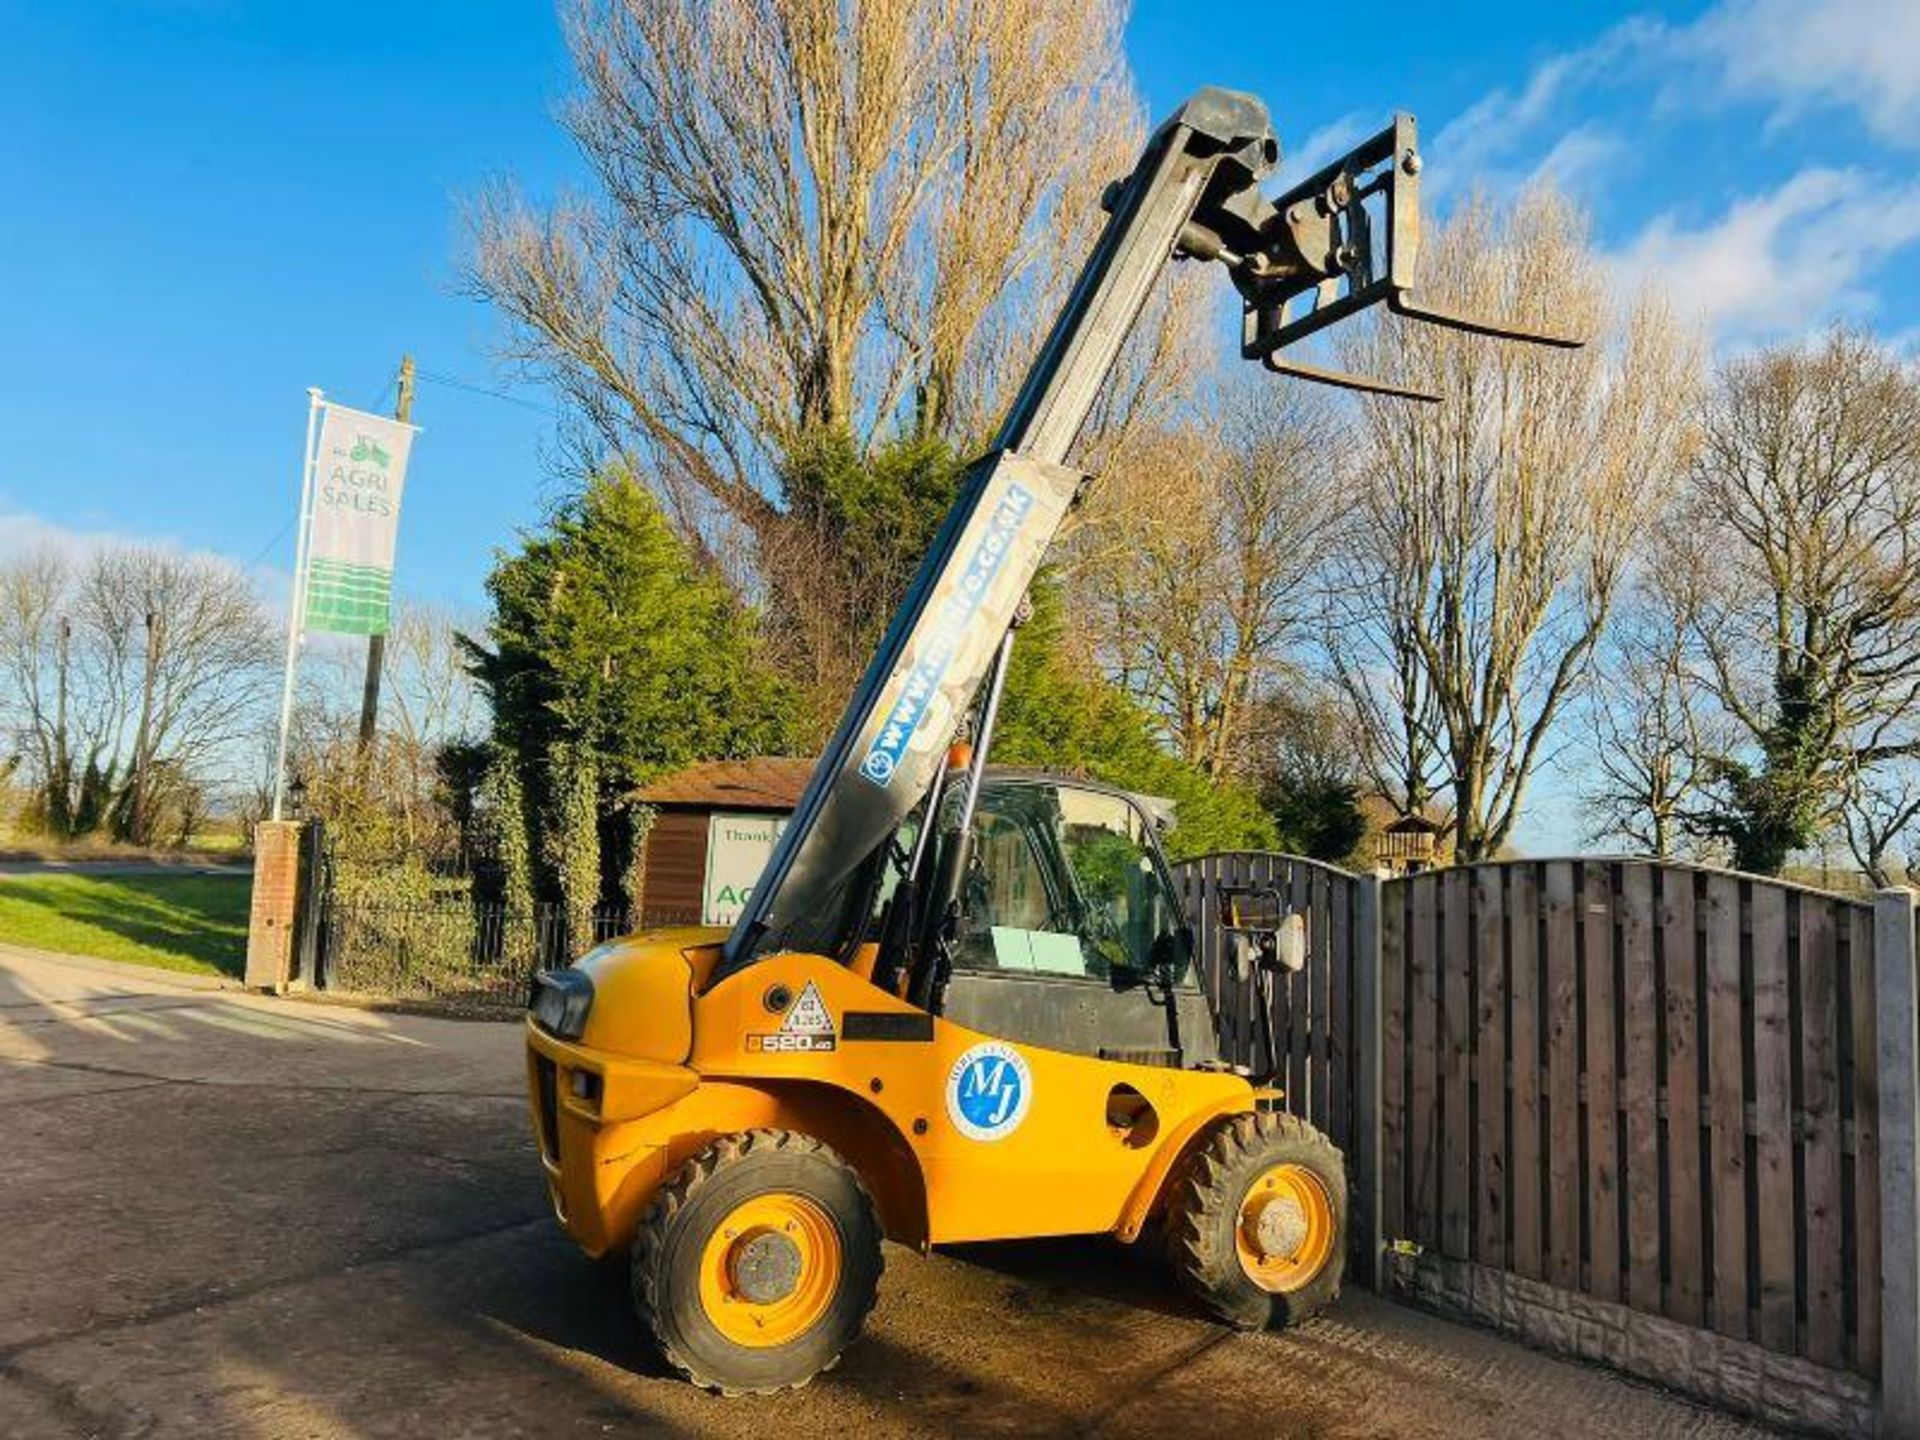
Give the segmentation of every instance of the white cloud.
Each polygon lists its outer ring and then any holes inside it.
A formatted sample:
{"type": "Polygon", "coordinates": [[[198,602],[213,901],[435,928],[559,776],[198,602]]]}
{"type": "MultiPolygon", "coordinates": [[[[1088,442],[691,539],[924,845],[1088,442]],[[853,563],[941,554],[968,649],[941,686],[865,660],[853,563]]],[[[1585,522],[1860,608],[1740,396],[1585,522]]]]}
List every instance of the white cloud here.
{"type": "Polygon", "coordinates": [[[1620,160],[1626,147],[1619,137],[1591,125],[1584,125],[1566,133],[1534,168],[1528,182],[1543,181],[1570,195],[1583,195],[1595,187],[1603,176],[1620,160]]]}
{"type": "Polygon", "coordinates": [[[1880,140],[1903,147],[1920,146],[1920,4],[1912,0],[1723,0],[1690,25],[1675,26],[1647,17],[1633,17],[1612,27],[1588,45],[1548,56],[1534,67],[1519,90],[1495,89],[1442,128],[1434,140],[1437,157],[1464,172],[1496,171],[1510,156],[1537,142],[1537,132],[1583,90],[1638,80],[1658,84],[1664,104],[1695,109],[1731,98],[1755,100],[1775,107],[1770,123],[1775,126],[1815,107],[1853,108],[1880,140]]]}
{"type": "MultiPolygon", "coordinates": [[[[1527,149],[1567,99],[1601,81],[1617,78],[1636,56],[1654,46],[1666,32],[1659,23],[1636,17],[1614,26],[1589,45],[1550,56],[1535,65],[1518,92],[1500,89],[1490,92],[1439,129],[1425,146],[1441,175],[1457,177],[1445,184],[1486,183],[1516,178],[1506,173],[1514,156],[1527,149]]],[[[1620,148],[1618,142],[1591,125],[1572,133],[1583,136],[1588,158],[1597,158],[1603,149],[1609,156],[1620,148]]]]}
{"type": "Polygon", "coordinates": [[[1283,157],[1275,177],[1282,186],[1293,186],[1321,167],[1336,159],[1385,126],[1387,117],[1350,112],[1312,132],[1297,147],[1288,145],[1285,136],[1281,136],[1283,157]]]}
{"type": "Polygon", "coordinates": [[[1678,53],[1716,66],[1727,93],[1776,102],[1788,118],[1813,105],[1856,108],[1869,127],[1883,140],[1902,146],[1920,145],[1920,5],[1911,0],[1726,0],[1687,29],[1673,32],[1678,53]]]}
{"type": "MultiPolygon", "coordinates": [[[[1581,100],[1606,87],[1651,86],[1662,113],[1712,108],[1734,98],[1770,105],[1769,129],[1800,118],[1808,110],[1821,107],[1854,108],[1879,140],[1905,148],[1920,145],[1920,0],[1723,0],[1690,25],[1676,26],[1648,17],[1633,17],[1614,25],[1587,45],[1549,55],[1536,64],[1519,87],[1492,90],[1438,130],[1428,146],[1435,163],[1429,188],[1436,199],[1473,183],[1501,191],[1549,174],[1565,187],[1576,187],[1626,151],[1625,139],[1588,124],[1555,141],[1546,160],[1530,167],[1522,163],[1581,100]]],[[[1640,97],[1641,109],[1656,101],[1640,97]]]]}
{"type": "Polygon", "coordinates": [[[1625,280],[1652,279],[1662,283],[1678,308],[1697,317],[1719,342],[1734,343],[1802,330],[1827,320],[1871,311],[1874,302],[1862,283],[1885,258],[1920,239],[1920,181],[1891,187],[1855,169],[1812,168],[1799,173],[1773,191],[1737,200],[1719,220],[1691,229],[1670,213],[1654,219],[1616,259],[1625,280]]]}
{"type": "Polygon", "coordinates": [[[1541,122],[1570,79],[1581,71],[1584,52],[1556,55],[1536,66],[1517,95],[1503,88],[1488,93],[1440,129],[1427,148],[1443,157],[1447,164],[1465,171],[1485,168],[1523,143],[1528,132],[1541,122]]]}
{"type": "MultiPolygon", "coordinates": [[[[171,537],[133,535],[107,529],[85,529],[69,527],[25,511],[0,509],[0,561],[21,555],[51,553],[70,563],[81,563],[102,550],[130,546],[150,547],[209,561],[236,570],[243,569],[233,557],[202,547],[188,546],[171,537]]],[[[287,596],[291,588],[291,573],[266,564],[257,564],[244,571],[264,598],[275,611],[284,614],[287,596]]]]}
{"type": "MultiPolygon", "coordinates": [[[[1686,143],[1689,117],[1742,100],[1767,106],[1769,128],[1802,119],[1814,108],[1852,107],[1878,140],[1903,147],[1920,143],[1920,0],[1721,0],[1697,20],[1680,26],[1641,16],[1616,24],[1587,45],[1545,57],[1517,87],[1492,91],[1439,130],[1430,142],[1427,193],[1437,206],[1469,185],[1507,193],[1540,178],[1607,208],[1597,189],[1629,167],[1646,140],[1626,134],[1627,121],[1574,123],[1607,92],[1661,130],[1660,144],[1686,143]]],[[[1614,257],[1624,279],[1655,278],[1721,342],[1738,344],[1874,311],[1874,275],[1891,256],[1920,240],[1920,183],[1854,162],[1857,141],[1834,163],[1807,166],[1774,188],[1735,197],[1717,217],[1673,210],[1650,221],[1614,257]]]]}
{"type": "Polygon", "coordinates": [[[84,559],[100,549],[134,542],[128,537],[107,531],[90,531],[68,528],[29,513],[0,511],[0,558],[32,553],[50,552],[70,560],[84,559]]]}

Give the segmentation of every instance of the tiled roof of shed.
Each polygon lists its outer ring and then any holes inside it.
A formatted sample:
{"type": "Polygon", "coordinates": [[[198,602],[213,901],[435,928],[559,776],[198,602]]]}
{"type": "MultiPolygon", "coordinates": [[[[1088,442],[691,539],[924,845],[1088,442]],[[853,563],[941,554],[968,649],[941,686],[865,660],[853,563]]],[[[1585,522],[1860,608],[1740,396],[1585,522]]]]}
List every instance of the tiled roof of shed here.
{"type": "Polygon", "coordinates": [[[637,799],[652,804],[773,810],[790,810],[795,807],[816,763],[814,759],[794,757],[753,757],[748,759],[700,762],[667,775],[634,792],[637,799]]]}

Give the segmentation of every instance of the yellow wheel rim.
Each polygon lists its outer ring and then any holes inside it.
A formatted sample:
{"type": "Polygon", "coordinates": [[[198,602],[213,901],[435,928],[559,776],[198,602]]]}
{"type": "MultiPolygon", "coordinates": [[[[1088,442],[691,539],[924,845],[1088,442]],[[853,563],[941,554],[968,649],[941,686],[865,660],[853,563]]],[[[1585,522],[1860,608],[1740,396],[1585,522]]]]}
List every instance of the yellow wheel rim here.
{"type": "Polygon", "coordinates": [[[1293,1162],[1274,1166],[1254,1179],[1242,1200],[1235,1230],[1235,1248],[1244,1273],[1264,1291],[1284,1294],[1310,1283],[1324,1268],[1338,1240],[1333,1205],[1325,1183],[1310,1168],[1293,1162]]]}
{"type": "Polygon", "coordinates": [[[784,1344],[805,1333],[827,1313],[838,1287],[842,1264],[840,1234],[829,1213],[813,1199],[791,1192],[777,1191],[753,1197],[732,1209],[713,1230],[703,1250],[700,1269],[700,1297],[706,1316],[726,1339],[739,1345],[763,1349],[784,1344]]]}

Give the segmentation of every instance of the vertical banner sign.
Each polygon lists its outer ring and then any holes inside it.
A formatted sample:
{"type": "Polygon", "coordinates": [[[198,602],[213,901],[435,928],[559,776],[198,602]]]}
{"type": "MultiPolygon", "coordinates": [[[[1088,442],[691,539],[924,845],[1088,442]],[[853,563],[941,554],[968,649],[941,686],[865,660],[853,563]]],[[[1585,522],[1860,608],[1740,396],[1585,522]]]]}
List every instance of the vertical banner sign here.
{"type": "Polygon", "coordinates": [[[387,632],[396,535],[408,458],[415,427],[406,423],[331,404],[324,411],[314,465],[311,534],[308,553],[305,623],[310,630],[370,636],[387,632]]]}

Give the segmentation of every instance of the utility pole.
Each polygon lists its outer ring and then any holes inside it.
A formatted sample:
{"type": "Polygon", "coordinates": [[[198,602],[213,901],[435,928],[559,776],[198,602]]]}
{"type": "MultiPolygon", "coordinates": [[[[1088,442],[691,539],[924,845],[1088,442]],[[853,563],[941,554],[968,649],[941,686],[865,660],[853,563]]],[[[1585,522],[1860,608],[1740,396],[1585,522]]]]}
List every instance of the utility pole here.
{"type": "Polygon", "coordinates": [[[148,820],[151,755],[151,735],[154,683],[162,640],[164,618],[159,612],[149,610],[145,617],[147,634],[141,705],[135,743],[134,766],[127,838],[136,845],[148,845],[148,820]]]}
{"type": "MultiPolygon", "coordinates": [[[[358,737],[358,751],[363,759],[369,751],[376,732],[385,644],[385,634],[381,633],[368,636],[367,660],[358,737]]],[[[397,383],[397,394],[394,419],[410,424],[415,382],[415,363],[412,355],[403,355],[397,383]]]]}
{"type": "Polygon", "coordinates": [[[58,622],[57,659],[57,691],[54,758],[52,764],[50,805],[55,831],[63,838],[73,838],[76,806],[73,790],[67,727],[69,659],[72,626],[69,618],[63,616],[58,622]]]}

